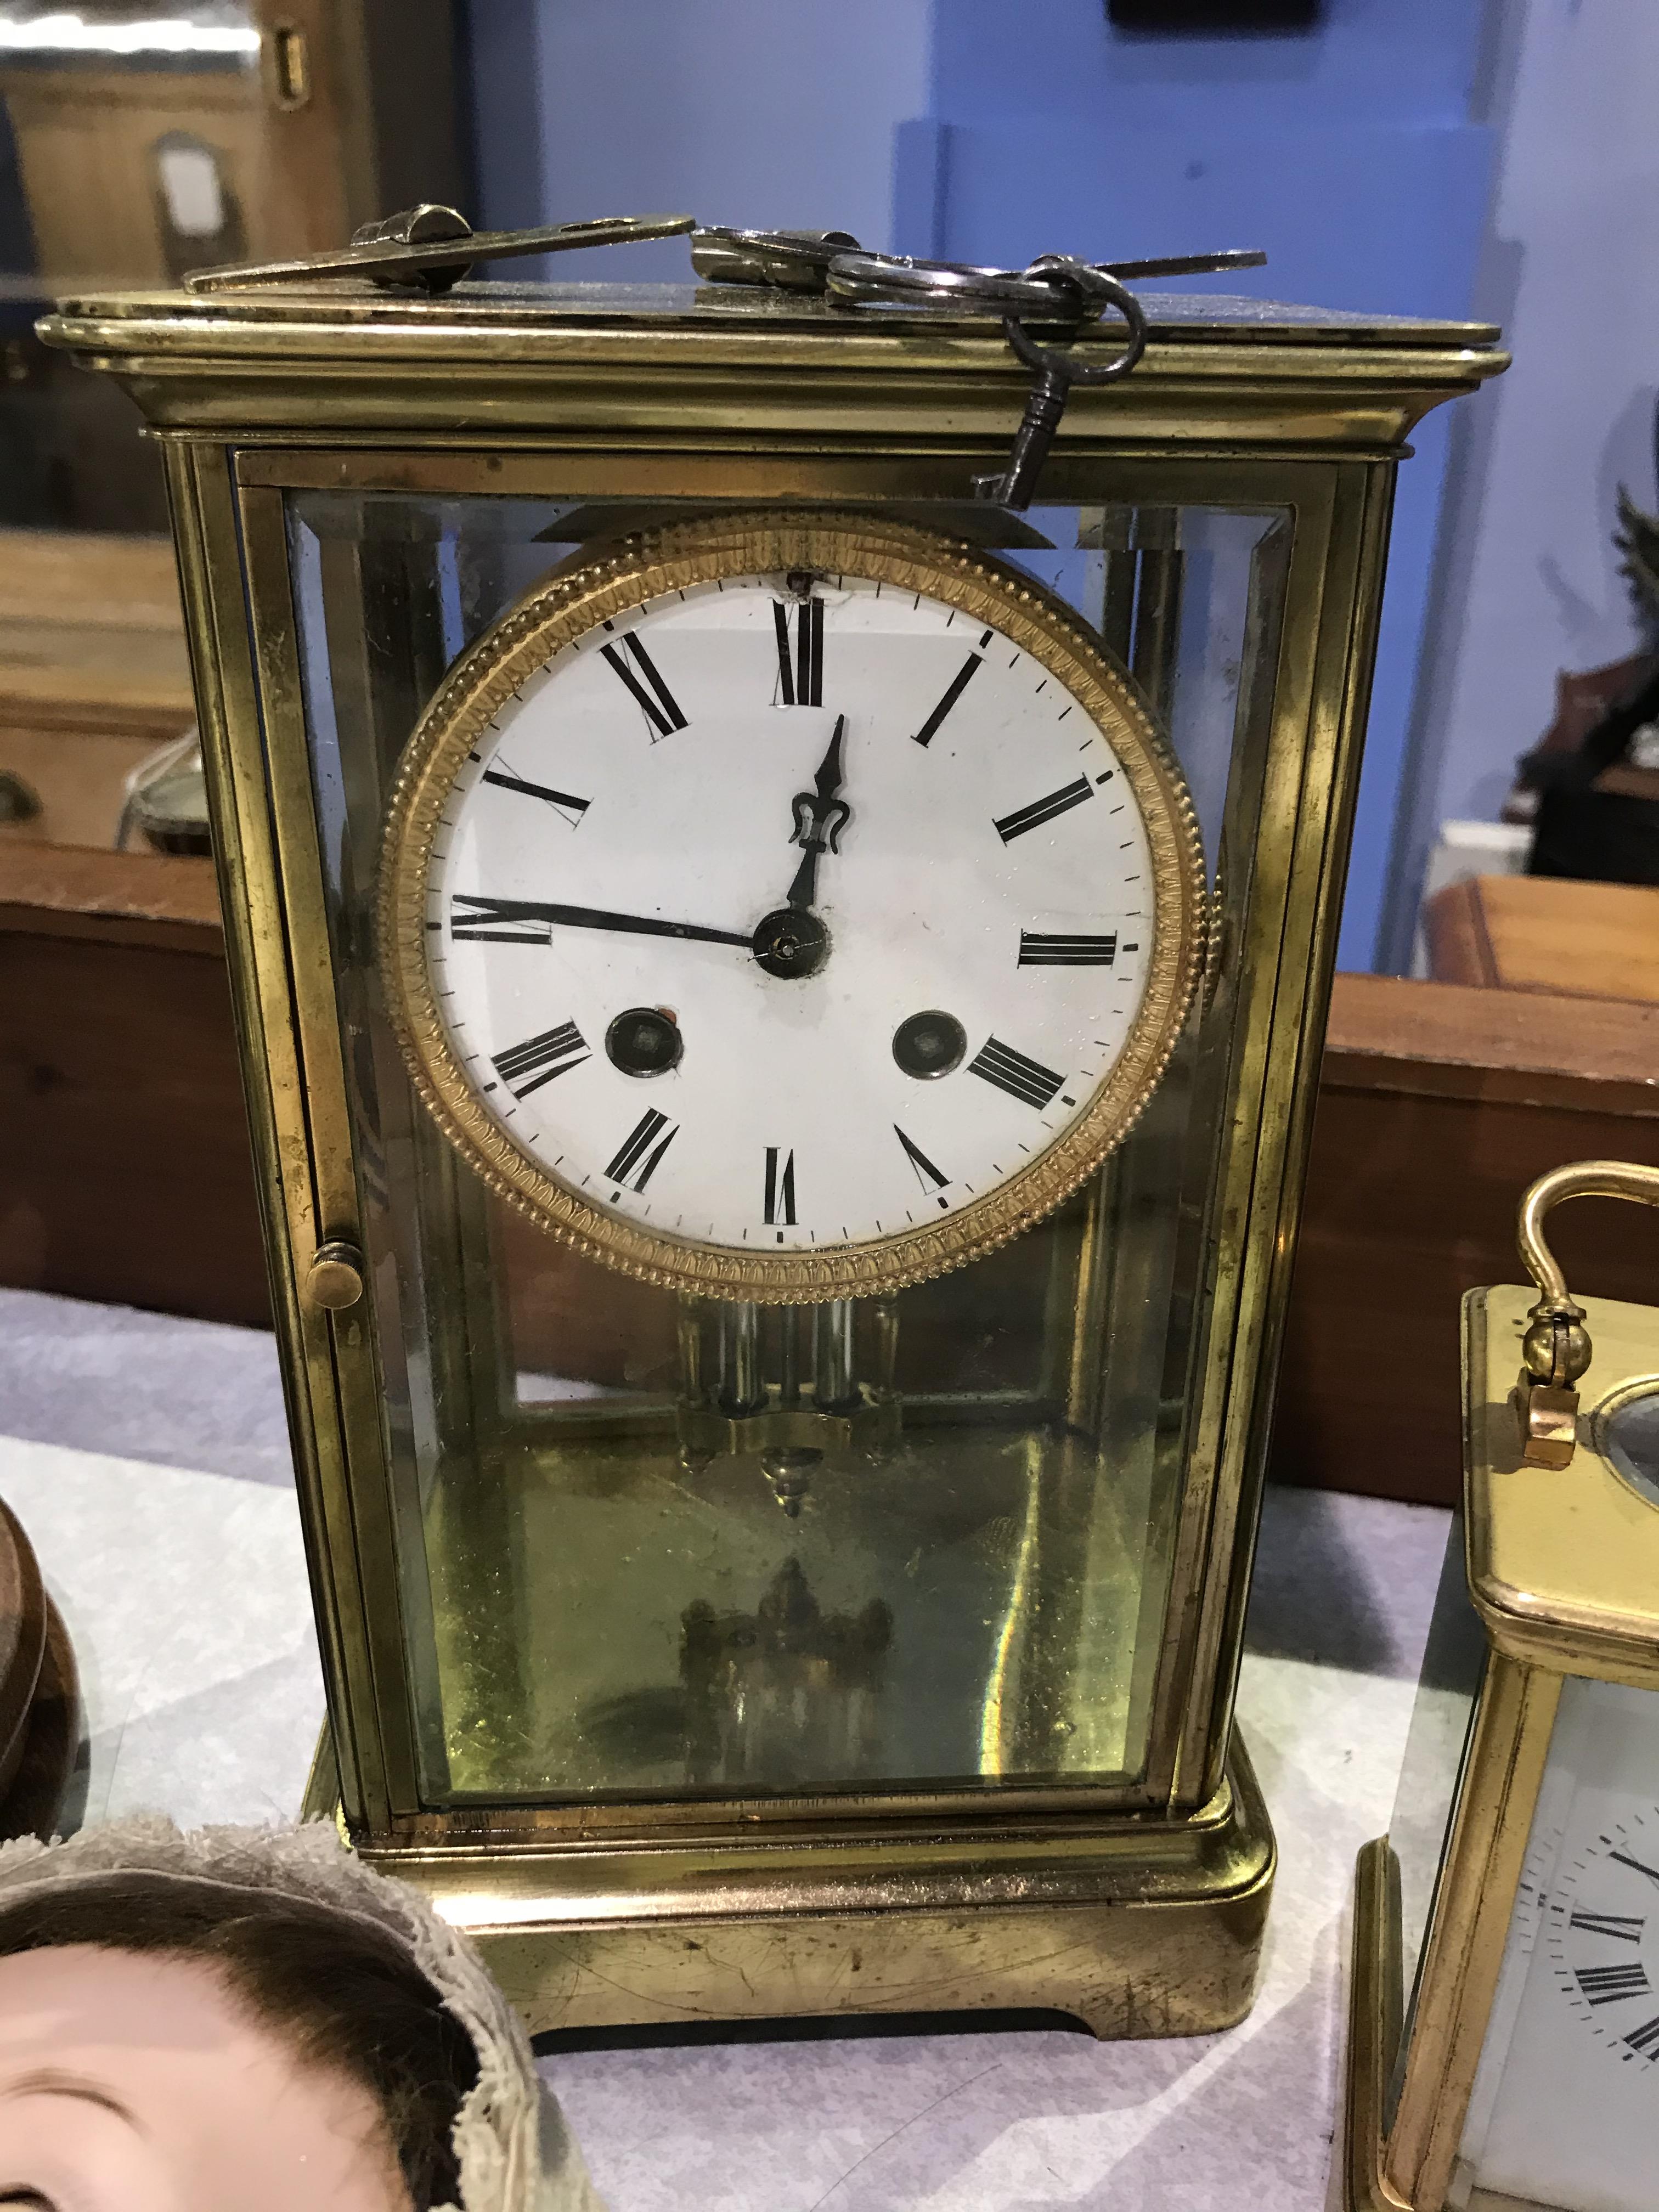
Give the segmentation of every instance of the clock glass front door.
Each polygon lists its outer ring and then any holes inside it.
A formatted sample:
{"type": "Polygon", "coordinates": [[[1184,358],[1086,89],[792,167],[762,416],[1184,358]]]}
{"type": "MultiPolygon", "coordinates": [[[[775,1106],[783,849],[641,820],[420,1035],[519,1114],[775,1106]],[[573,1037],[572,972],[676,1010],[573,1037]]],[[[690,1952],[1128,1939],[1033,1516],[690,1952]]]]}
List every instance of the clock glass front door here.
{"type": "Polygon", "coordinates": [[[1015,521],[943,501],[903,522],[1042,591],[1044,640],[940,580],[900,592],[889,568],[744,567],[639,588],[620,613],[594,608],[491,694],[467,685],[465,653],[531,597],[653,535],[718,528],[711,502],[308,490],[283,495],[315,815],[374,1315],[402,1632],[417,1696],[422,1796],[431,1807],[660,1800],[1084,1790],[1146,1803],[1153,1705],[1182,1657],[1166,1607],[1199,1404],[1224,1373],[1235,1284],[1217,1278],[1224,1164],[1291,520],[1285,513],[1092,500],[1015,521]],[[436,720],[432,814],[410,854],[423,945],[388,945],[398,787],[436,720]],[[1146,1036],[1132,1104],[1107,1131],[1107,1086],[1146,1036]]]}

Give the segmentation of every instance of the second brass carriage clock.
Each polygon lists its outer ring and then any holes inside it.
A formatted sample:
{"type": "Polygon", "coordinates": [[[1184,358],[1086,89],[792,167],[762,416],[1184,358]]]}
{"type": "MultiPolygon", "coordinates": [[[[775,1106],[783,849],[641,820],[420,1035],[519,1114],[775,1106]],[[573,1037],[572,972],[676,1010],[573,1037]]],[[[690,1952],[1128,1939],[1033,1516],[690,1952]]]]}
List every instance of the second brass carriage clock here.
{"type": "MultiPolygon", "coordinates": [[[[852,253],[850,239],[701,241],[702,288],[376,289],[370,241],[337,274],[66,305],[50,333],[134,392],[167,454],[330,1710],[329,1785],[355,1845],[477,1935],[532,2026],[969,2005],[1059,2006],[1105,2033],[1184,2033],[1224,2025],[1249,2006],[1273,1863],[1271,1831],[1231,1720],[1233,1680],[1376,628],[1393,471],[1413,420],[1502,365],[1489,331],[1200,299],[1138,300],[1099,270],[934,271],[852,253]]],[[[461,249],[430,210],[400,232],[409,266],[461,249]]]]}
{"type": "Polygon", "coordinates": [[[1601,1160],[1571,1164],[1540,1177],[1522,1202],[1519,1244],[1537,1292],[1504,1286],[1468,1292],[1464,1317],[1465,1509],[1454,1522],[1389,1834],[1363,1850],[1357,1872],[1344,2180],[1348,2212],[1646,2212],[1652,2204],[1659,2064],[1659,1309],[1572,1295],[1545,1237],[1547,1214],[1561,1200],[1596,1194],[1659,1206],[1659,1166],[1601,1160]]]}

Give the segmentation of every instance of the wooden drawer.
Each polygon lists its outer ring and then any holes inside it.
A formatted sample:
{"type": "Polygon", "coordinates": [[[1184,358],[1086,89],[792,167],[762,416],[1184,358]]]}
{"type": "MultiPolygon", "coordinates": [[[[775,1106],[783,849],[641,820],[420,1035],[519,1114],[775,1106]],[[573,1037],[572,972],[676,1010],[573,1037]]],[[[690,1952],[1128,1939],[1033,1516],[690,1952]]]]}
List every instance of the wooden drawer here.
{"type": "Polygon", "coordinates": [[[83,1297],[250,1324],[265,1322],[269,1310],[252,1159],[240,1084],[214,867],[208,860],[14,845],[0,848],[0,1282],[83,1297]]]}

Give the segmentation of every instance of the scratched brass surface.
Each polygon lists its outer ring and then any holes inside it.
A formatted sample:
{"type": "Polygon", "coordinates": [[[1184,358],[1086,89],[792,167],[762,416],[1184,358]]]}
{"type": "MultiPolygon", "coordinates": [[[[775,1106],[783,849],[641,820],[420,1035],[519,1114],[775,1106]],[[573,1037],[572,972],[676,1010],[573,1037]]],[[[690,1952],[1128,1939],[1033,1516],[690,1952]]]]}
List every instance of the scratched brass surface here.
{"type": "MultiPolygon", "coordinates": [[[[359,1847],[374,1865],[421,1887],[451,1922],[471,1935],[533,2033],[656,2021],[996,2008],[1050,2008],[1080,2018],[1100,2037],[1176,2036],[1214,2032],[1243,2018],[1252,1999],[1276,1859],[1271,1830],[1243,1745],[1235,1737],[1224,1790],[1186,1819],[1130,1822],[1108,1819],[966,1832],[927,1826],[840,1838],[822,1832],[776,1844],[654,1841],[646,1850],[359,1847]]],[[[325,1734],[304,1811],[325,1818],[335,1808],[335,1771],[325,1734]]]]}

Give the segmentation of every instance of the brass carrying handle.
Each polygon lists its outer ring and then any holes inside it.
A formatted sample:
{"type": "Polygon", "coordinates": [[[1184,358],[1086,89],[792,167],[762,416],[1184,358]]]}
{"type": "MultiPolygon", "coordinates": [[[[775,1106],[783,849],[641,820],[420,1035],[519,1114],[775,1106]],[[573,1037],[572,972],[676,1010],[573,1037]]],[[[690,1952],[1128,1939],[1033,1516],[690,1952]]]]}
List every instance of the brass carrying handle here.
{"type": "Polygon", "coordinates": [[[1516,1237],[1520,1255],[1540,1295],[1530,1311],[1522,1345],[1523,1364],[1516,1395],[1524,1459],[1528,1464],[1561,1469],[1571,1464],[1575,1445],[1578,1395],[1575,1386],[1591,1362],[1593,1345],[1583,1326],[1584,1313],[1569,1292],[1562,1270],[1544,1238],[1543,1220],[1553,1206],[1569,1198],[1590,1195],[1617,1197],[1659,1207],[1659,1168],[1606,1159],[1567,1164],[1539,1178],[1526,1193],[1520,1211],[1516,1237]]]}

